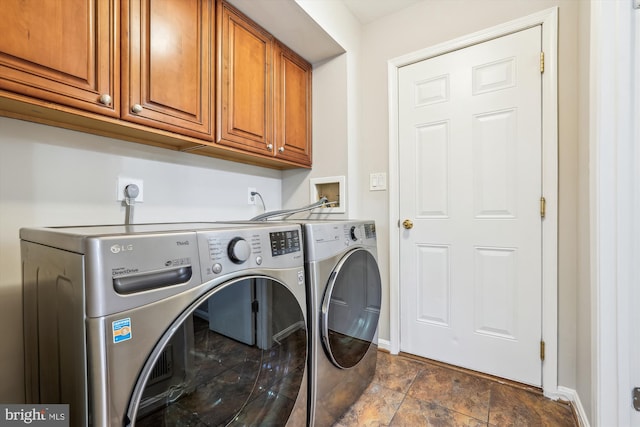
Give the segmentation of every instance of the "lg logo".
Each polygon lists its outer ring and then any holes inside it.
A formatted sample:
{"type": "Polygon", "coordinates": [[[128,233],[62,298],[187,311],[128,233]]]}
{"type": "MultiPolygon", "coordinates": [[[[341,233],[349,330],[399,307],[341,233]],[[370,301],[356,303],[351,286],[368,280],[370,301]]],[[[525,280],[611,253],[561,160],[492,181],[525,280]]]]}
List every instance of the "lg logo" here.
{"type": "Polygon", "coordinates": [[[111,252],[115,254],[122,252],[131,251],[133,251],[133,246],[132,244],[124,245],[115,244],[110,247],[111,252]]]}

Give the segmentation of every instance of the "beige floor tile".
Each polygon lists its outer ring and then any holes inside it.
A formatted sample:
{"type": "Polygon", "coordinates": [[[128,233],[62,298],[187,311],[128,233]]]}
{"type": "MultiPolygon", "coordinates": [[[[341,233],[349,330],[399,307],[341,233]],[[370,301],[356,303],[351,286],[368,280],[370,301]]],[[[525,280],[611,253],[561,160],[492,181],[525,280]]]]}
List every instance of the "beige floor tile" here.
{"type": "Polygon", "coordinates": [[[376,374],[373,381],[389,389],[401,392],[406,393],[418,374],[424,367],[423,363],[411,360],[407,358],[394,356],[383,352],[379,352],[377,362],[376,374]]]}
{"type": "Polygon", "coordinates": [[[335,425],[337,427],[345,426],[371,427],[388,426],[400,406],[405,395],[404,394],[384,387],[376,383],[372,383],[365,391],[361,397],[343,416],[335,425]]]}
{"type": "Polygon", "coordinates": [[[550,400],[539,394],[513,388],[507,385],[494,384],[492,390],[489,419],[490,425],[502,426],[506,425],[513,426],[529,426],[570,427],[576,425],[570,404],[550,400]]]}
{"type": "Polygon", "coordinates": [[[487,426],[487,423],[437,405],[433,403],[420,401],[409,396],[407,396],[392,420],[390,426],[395,427],[423,426],[446,427],[450,426],[469,427],[482,427],[487,426]]]}
{"type": "Polygon", "coordinates": [[[578,427],[570,404],[548,400],[534,389],[528,390],[440,364],[380,352],[374,381],[361,397],[333,427],[410,427],[425,426],[448,427],[513,426],[578,427]]]}

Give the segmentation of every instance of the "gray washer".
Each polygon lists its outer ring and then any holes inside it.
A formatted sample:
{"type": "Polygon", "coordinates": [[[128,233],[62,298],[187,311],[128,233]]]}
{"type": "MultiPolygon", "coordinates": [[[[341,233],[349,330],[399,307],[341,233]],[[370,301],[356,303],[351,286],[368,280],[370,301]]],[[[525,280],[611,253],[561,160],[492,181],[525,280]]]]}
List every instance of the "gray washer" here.
{"type": "Polygon", "coordinates": [[[158,425],[158,416],[171,426],[181,423],[226,424],[254,424],[303,425],[307,418],[307,364],[308,342],[303,250],[300,225],[292,224],[257,224],[183,223],[22,229],[20,233],[23,268],[26,403],[69,403],[71,426],[100,425],[158,425]],[[230,379],[247,386],[228,389],[230,379]]]}

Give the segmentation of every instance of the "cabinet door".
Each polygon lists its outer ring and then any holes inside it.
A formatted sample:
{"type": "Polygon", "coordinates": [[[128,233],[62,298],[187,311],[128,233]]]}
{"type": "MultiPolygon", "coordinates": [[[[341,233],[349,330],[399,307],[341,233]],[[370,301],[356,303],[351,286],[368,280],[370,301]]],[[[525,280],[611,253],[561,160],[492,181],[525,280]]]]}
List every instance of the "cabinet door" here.
{"type": "Polygon", "coordinates": [[[310,64],[285,46],[277,42],[274,56],[275,82],[275,130],[274,137],[277,157],[285,160],[289,160],[305,166],[311,166],[311,93],[312,71],[310,64]]]}
{"type": "Polygon", "coordinates": [[[0,89],[64,105],[112,116],[119,115],[119,83],[118,32],[116,26],[119,2],[115,0],[2,0],[2,35],[0,39],[0,89]]]}
{"type": "Polygon", "coordinates": [[[127,0],[123,2],[122,85],[122,108],[121,117],[126,120],[198,138],[212,140],[212,61],[214,10],[210,0],[127,0]]]}
{"type": "Polygon", "coordinates": [[[273,112],[272,59],[274,38],[239,12],[224,2],[219,2],[219,47],[218,51],[220,68],[217,76],[219,123],[217,127],[217,142],[223,145],[272,156],[273,112]]]}

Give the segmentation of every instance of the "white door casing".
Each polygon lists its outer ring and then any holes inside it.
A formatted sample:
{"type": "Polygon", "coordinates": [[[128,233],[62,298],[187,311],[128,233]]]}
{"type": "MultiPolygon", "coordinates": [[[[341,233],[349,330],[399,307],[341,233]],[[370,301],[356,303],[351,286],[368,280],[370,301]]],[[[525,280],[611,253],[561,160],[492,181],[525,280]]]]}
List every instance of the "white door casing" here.
{"type": "MultiPolygon", "coordinates": [[[[545,394],[549,397],[559,397],[557,382],[557,49],[557,8],[553,8],[445,43],[403,56],[389,61],[390,159],[389,169],[390,173],[390,253],[399,255],[399,244],[403,228],[399,228],[400,212],[400,193],[399,184],[400,168],[398,160],[399,135],[398,89],[399,69],[404,66],[461,49],[535,26],[541,25],[541,35],[542,49],[545,54],[545,70],[542,76],[542,115],[543,119],[542,132],[542,190],[547,202],[546,216],[542,231],[542,245],[544,253],[542,261],[542,336],[546,343],[546,358],[542,370],[542,384],[545,394]]],[[[399,256],[391,260],[390,271],[390,339],[390,349],[393,354],[400,352],[400,260],[399,256]]],[[[427,248],[426,252],[439,250],[435,248],[427,248]]],[[[437,125],[429,130],[437,132],[437,125]]],[[[484,254],[496,254],[489,251],[484,254]]]]}
{"type": "Polygon", "coordinates": [[[640,297],[638,286],[640,271],[638,261],[640,254],[640,153],[640,126],[638,118],[640,111],[640,86],[637,81],[640,68],[640,9],[629,2],[609,2],[591,1],[590,54],[590,114],[589,118],[590,160],[590,204],[592,343],[591,355],[592,365],[592,425],[613,425],[623,427],[640,425],[640,413],[634,409],[632,389],[640,386],[640,316],[638,308],[640,297]]]}

